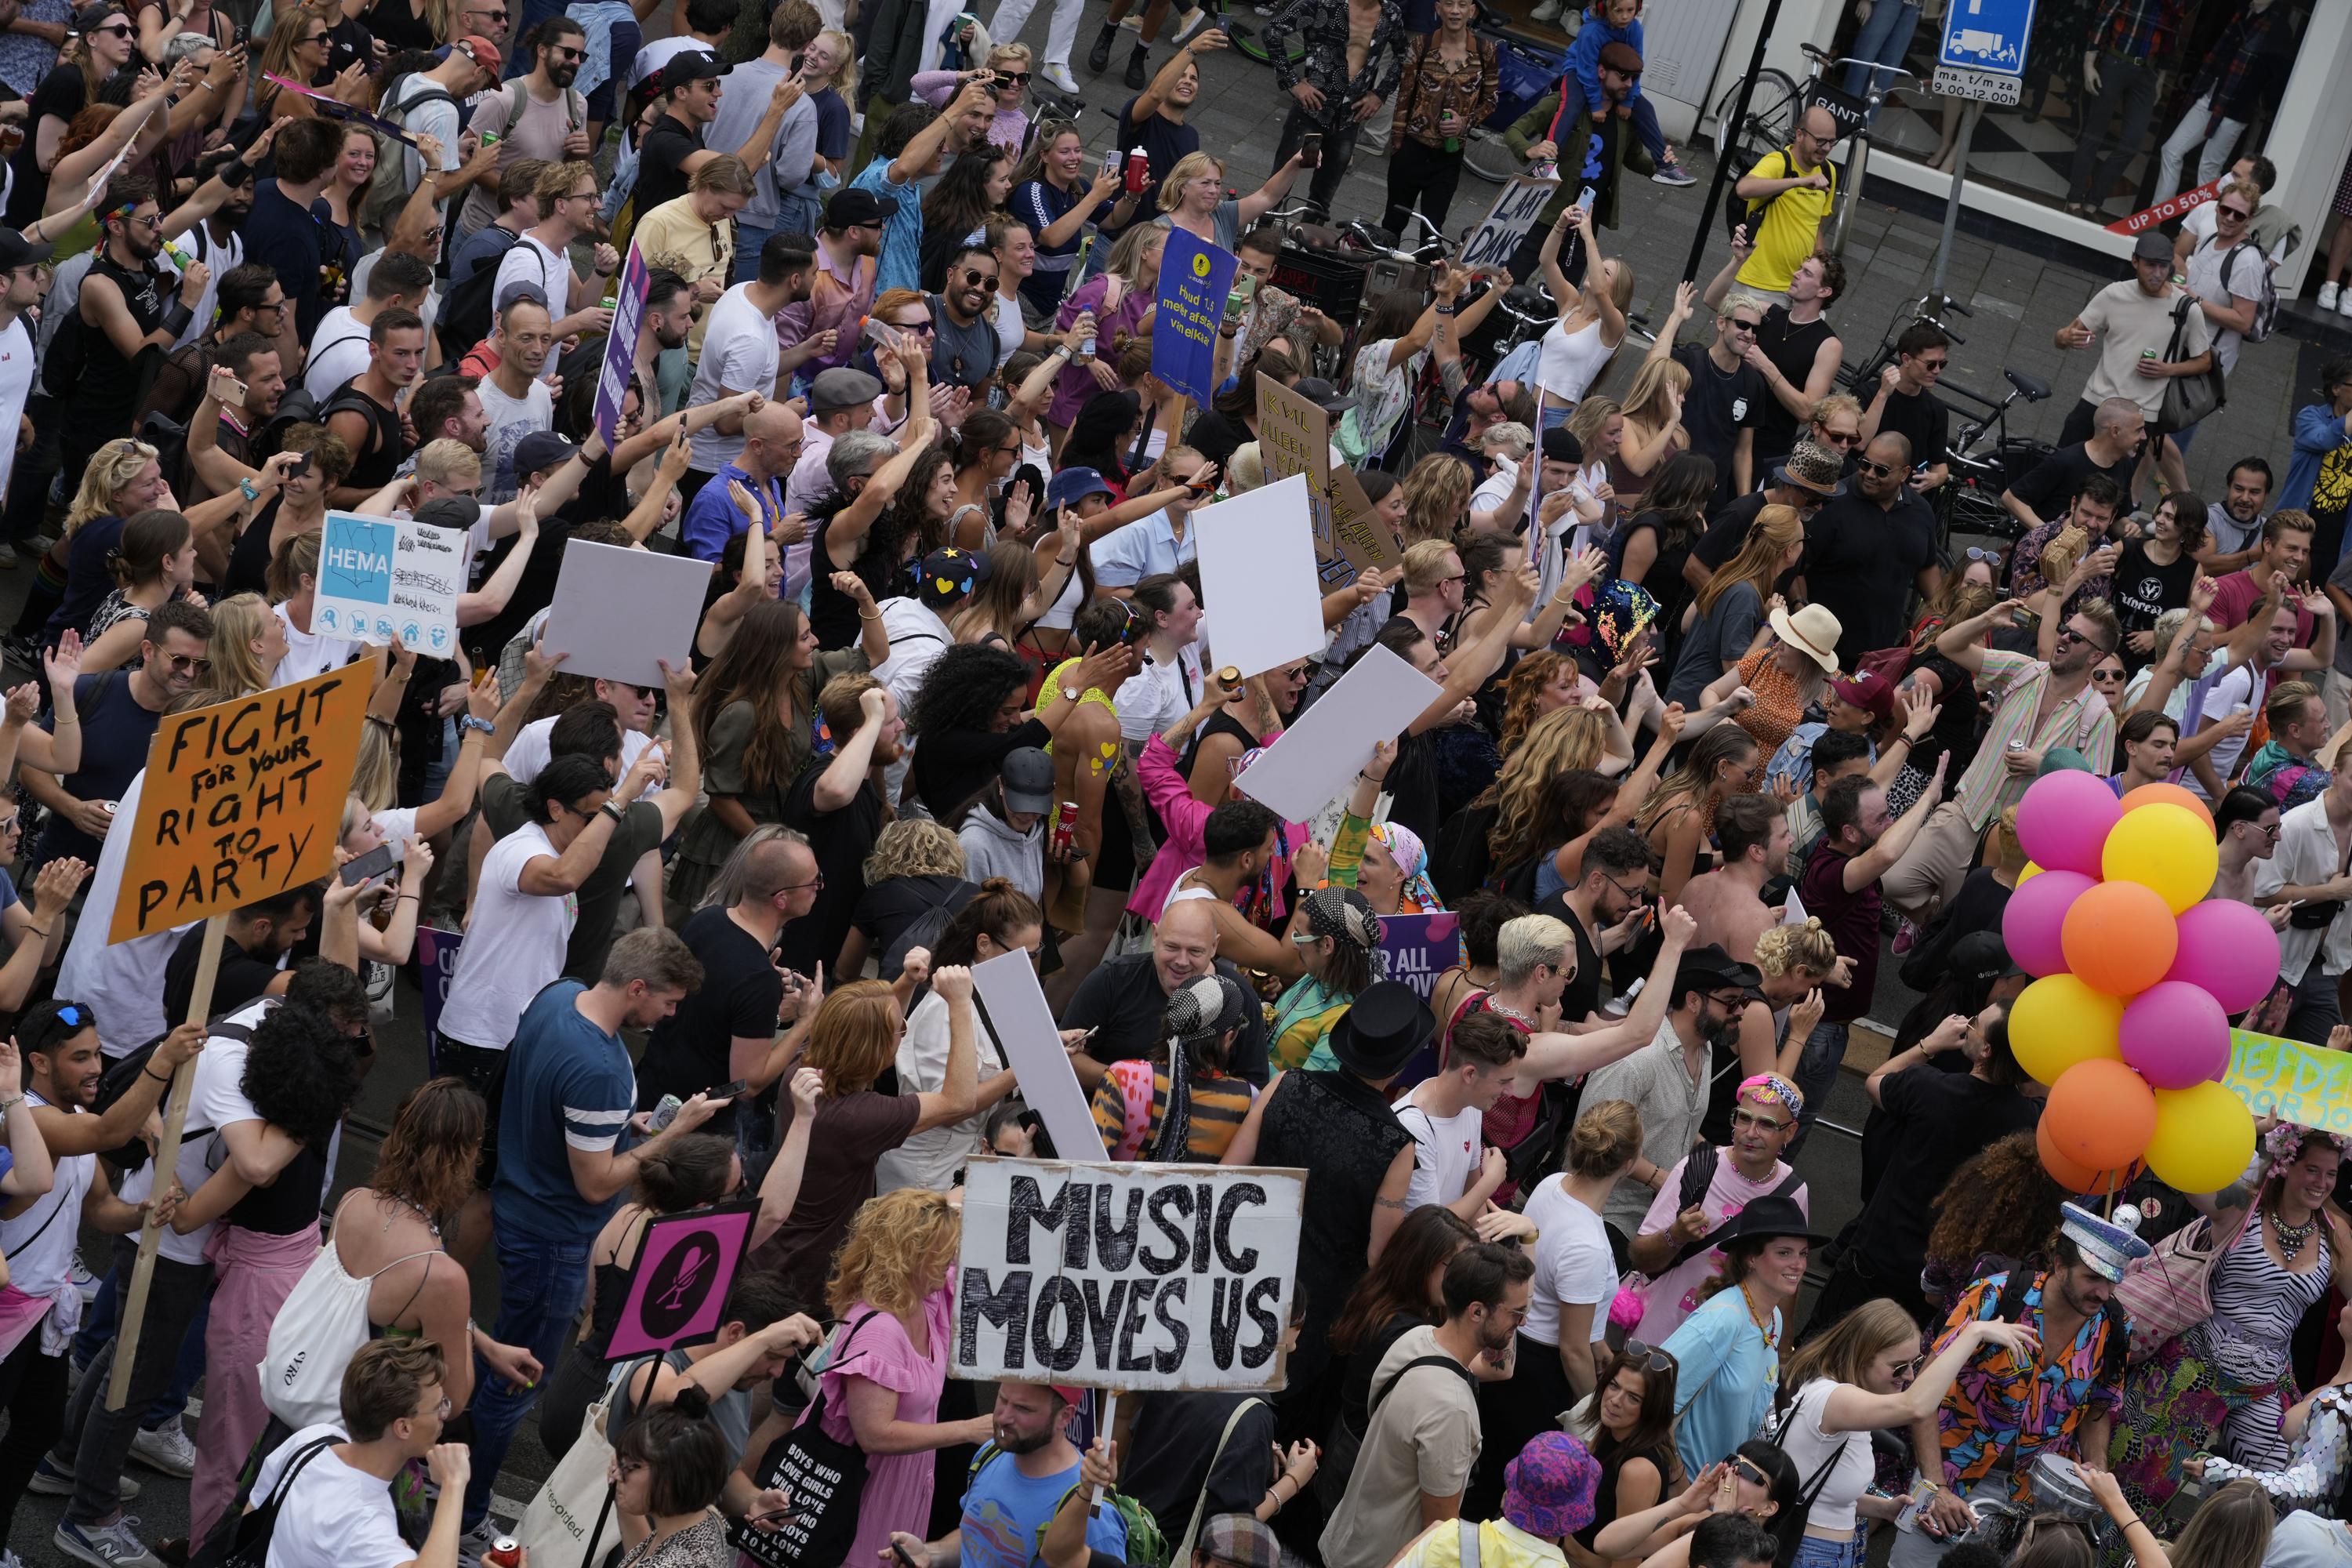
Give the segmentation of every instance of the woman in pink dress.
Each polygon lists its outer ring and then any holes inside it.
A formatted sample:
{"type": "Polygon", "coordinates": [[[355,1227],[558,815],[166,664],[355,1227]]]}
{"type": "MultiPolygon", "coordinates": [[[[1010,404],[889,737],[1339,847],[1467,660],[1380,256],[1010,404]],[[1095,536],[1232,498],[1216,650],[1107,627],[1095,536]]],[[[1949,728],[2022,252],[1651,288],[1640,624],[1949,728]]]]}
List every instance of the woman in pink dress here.
{"type": "Polygon", "coordinates": [[[942,1194],[908,1187],[872,1199],[859,1209],[835,1261],[827,1300],[840,1321],[822,1378],[827,1435],[855,1441],[868,1458],[856,1535],[845,1562],[870,1565],[887,1552],[892,1531],[924,1533],[929,1521],[936,1449],[986,1441],[992,1436],[992,1416],[941,1424],[936,1418],[948,1367],[954,1266],[960,1237],[960,1216],[942,1194]]]}

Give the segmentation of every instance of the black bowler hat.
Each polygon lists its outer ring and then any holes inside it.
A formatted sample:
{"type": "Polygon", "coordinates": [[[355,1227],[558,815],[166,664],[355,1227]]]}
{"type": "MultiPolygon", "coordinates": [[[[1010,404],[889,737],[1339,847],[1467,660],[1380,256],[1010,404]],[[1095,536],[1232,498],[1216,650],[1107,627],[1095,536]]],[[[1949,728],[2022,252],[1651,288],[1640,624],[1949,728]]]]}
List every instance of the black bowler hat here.
{"type": "Polygon", "coordinates": [[[1395,1076],[1432,1035],[1434,1026],[1429,1008],[1410,987],[1397,981],[1380,981],[1362,991],[1330,1032],[1328,1040],[1332,1052],[1346,1068],[1367,1079],[1385,1079],[1395,1076]]]}
{"type": "Polygon", "coordinates": [[[1717,1247],[1741,1238],[1798,1237],[1815,1244],[1825,1244],[1831,1237],[1811,1229],[1805,1213],[1792,1198],[1771,1194],[1751,1201],[1726,1227],[1708,1238],[1717,1247]]]}

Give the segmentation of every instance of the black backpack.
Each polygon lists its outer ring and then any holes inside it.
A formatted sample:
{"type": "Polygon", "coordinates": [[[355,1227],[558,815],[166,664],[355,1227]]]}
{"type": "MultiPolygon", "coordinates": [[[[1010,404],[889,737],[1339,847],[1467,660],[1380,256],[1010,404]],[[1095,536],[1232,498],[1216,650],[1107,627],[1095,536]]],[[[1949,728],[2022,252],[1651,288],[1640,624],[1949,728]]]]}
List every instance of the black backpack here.
{"type": "MultiPolygon", "coordinates": [[[[146,1068],[166,1036],[159,1036],[107,1066],[100,1079],[91,1110],[101,1115],[131,1090],[146,1068]]],[[[135,1137],[120,1148],[104,1152],[108,1162],[124,1175],[143,1167],[151,1155],[144,1141],[135,1137]]],[[[250,1043],[253,1031],[249,1026],[227,1022],[225,1015],[207,1021],[207,1037],[250,1043]]],[[[214,1129],[183,1127],[184,1141],[205,1135],[214,1129]]]]}
{"type": "MultiPolygon", "coordinates": [[[[1752,246],[1757,240],[1765,216],[1772,204],[1780,198],[1776,195],[1743,202],[1735,197],[1725,202],[1724,216],[1727,235],[1734,236],[1744,226],[1752,246]]],[[[1775,153],[1781,161],[1780,174],[1769,177],[1785,179],[1793,177],[1793,163],[1789,149],[1784,146],[1775,153]]],[[[1820,167],[1830,178],[1829,196],[1833,205],[1836,197],[1837,167],[1825,159],[1820,167]]]]}
{"type": "Polygon", "coordinates": [[[890,943],[880,959],[879,973],[883,980],[895,981],[903,972],[908,952],[914,948],[935,949],[949,922],[975,891],[971,884],[961,879],[949,879],[947,887],[935,901],[907,925],[890,943]]]}
{"type": "Polygon", "coordinates": [[[454,285],[444,297],[435,327],[446,359],[455,363],[489,334],[495,312],[494,287],[505,253],[520,241],[520,237],[497,225],[490,226],[509,236],[499,253],[484,258],[466,279],[454,285]]]}
{"type": "Polygon", "coordinates": [[[337,1440],[336,1435],[330,1434],[312,1440],[294,1455],[272,1492],[242,1514],[229,1513],[189,1558],[191,1568],[264,1568],[278,1513],[301,1471],[315,1458],[337,1440]]]}

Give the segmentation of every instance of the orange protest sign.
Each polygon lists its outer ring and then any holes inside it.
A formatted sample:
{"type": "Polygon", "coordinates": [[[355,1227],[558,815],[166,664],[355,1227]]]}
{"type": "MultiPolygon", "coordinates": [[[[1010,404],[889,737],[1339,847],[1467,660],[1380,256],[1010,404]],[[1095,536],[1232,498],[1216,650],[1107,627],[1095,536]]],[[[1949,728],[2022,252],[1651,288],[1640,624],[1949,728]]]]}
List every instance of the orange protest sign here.
{"type": "Polygon", "coordinates": [[[363,661],[306,680],[164,718],[154,736],[109,941],[116,942],[230,910],[331,873],[375,670],[363,661]]]}

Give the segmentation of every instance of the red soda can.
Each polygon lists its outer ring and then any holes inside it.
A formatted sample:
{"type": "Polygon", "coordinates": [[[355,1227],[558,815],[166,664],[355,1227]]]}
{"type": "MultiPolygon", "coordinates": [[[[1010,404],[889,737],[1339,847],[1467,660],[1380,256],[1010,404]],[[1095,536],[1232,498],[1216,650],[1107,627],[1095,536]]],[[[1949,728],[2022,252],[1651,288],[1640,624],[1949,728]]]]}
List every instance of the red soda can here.
{"type": "Polygon", "coordinates": [[[1075,823],[1079,808],[1076,802],[1066,801],[1061,803],[1053,835],[1054,847],[1057,854],[1066,855],[1074,846],[1075,823]]]}
{"type": "Polygon", "coordinates": [[[1130,194],[1140,193],[1149,182],[1149,160],[1147,154],[1141,148],[1129,151],[1125,172],[1124,189],[1130,194]]]}
{"type": "Polygon", "coordinates": [[[489,1549],[484,1554],[482,1560],[487,1568],[520,1568],[522,1562],[522,1548],[513,1538],[501,1536],[496,1539],[489,1549]]]}

